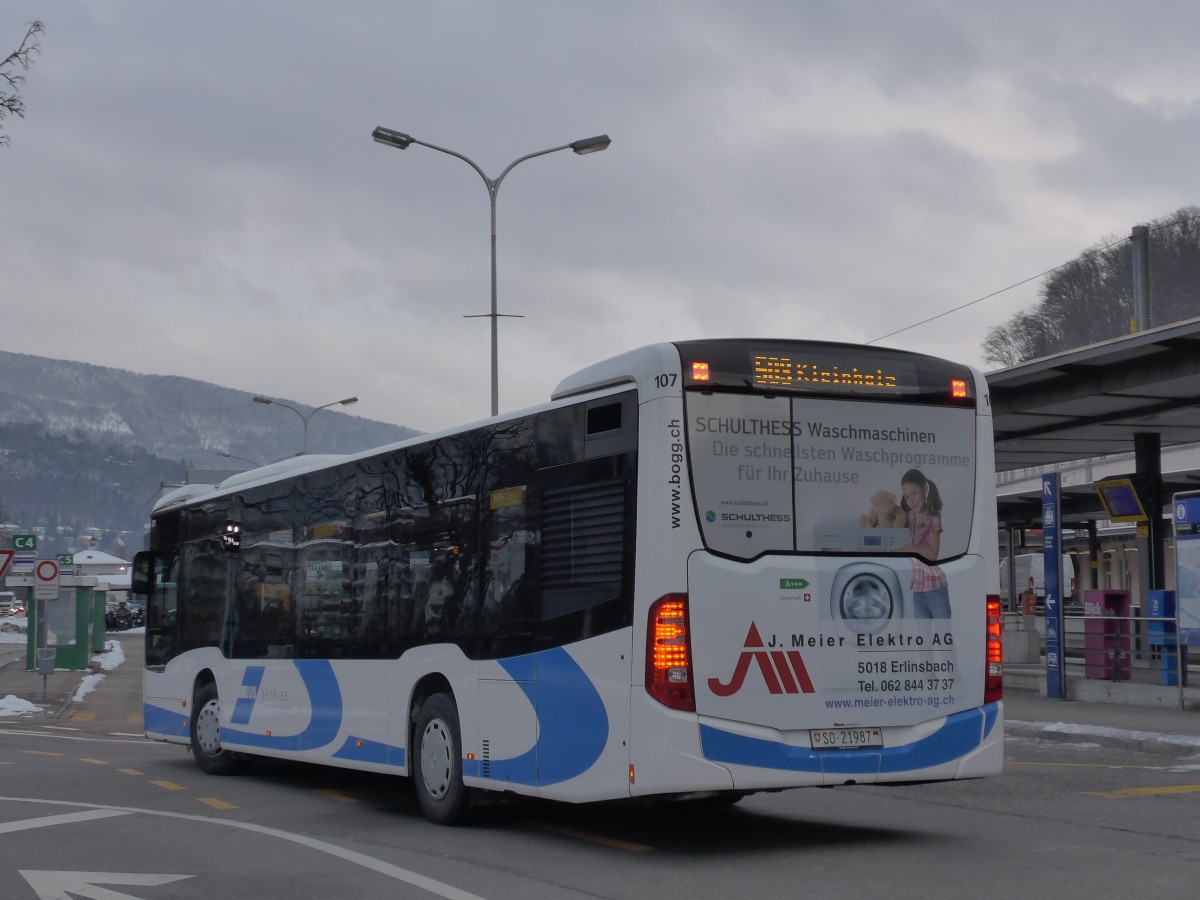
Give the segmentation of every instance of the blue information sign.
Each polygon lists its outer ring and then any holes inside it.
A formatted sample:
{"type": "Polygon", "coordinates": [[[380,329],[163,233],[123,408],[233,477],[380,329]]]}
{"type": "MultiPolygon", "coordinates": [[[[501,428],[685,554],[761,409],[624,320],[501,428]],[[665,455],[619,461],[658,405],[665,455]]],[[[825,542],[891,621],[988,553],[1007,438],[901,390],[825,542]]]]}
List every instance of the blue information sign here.
{"type": "Polygon", "coordinates": [[[1044,608],[1046,650],[1047,696],[1051,698],[1066,699],[1063,606],[1061,600],[1061,482],[1060,473],[1043,474],[1042,485],[1042,505],[1044,584],[1045,595],[1044,608]]]}
{"type": "Polygon", "coordinates": [[[1173,517],[1176,541],[1176,594],[1180,646],[1200,646],[1200,493],[1189,492],[1173,495],[1173,517]]]}

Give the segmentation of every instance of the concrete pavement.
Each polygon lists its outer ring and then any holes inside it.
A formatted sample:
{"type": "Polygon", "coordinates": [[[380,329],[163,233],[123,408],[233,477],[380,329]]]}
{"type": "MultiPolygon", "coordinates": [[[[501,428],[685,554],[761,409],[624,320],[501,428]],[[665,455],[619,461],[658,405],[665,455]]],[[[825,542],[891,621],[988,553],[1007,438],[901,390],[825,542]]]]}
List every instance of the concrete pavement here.
{"type": "MultiPolygon", "coordinates": [[[[1128,702],[1098,702],[1049,700],[1029,685],[1028,672],[1016,671],[1006,681],[1006,727],[1010,734],[1075,743],[1083,742],[1156,753],[1183,759],[1195,756],[1200,764],[1200,709],[1179,710],[1165,705],[1128,702]]],[[[120,643],[120,650],[102,655],[112,662],[119,653],[124,661],[109,670],[94,662],[90,674],[104,674],[86,694],[79,690],[90,676],[88,671],[58,670],[45,678],[45,694],[43,698],[43,676],[25,670],[23,645],[0,645],[5,652],[0,654],[0,712],[5,698],[11,695],[34,704],[40,711],[25,715],[0,717],[0,727],[37,721],[67,722],[113,733],[140,734],[142,727],[141,693],[144,633],[112,632],[105,639],[120,643]]]]}
{"type": "Polygon", "coordinates": [[[138,735],[142,730],[142,670],[144,658],[144,632],[111,632],[106,635],[106,643],[115,642],[117,646],[102,653],[93,654],[90,668],[86,670],[58,669],[46,676],[26,670],[25,645],[0,644],[0,725],[50,720],[77,723],[96,723],[100,728],[138,735]],[[5,715],[7,696],[35,705],[40,711],[21,715],[5,715]]]}

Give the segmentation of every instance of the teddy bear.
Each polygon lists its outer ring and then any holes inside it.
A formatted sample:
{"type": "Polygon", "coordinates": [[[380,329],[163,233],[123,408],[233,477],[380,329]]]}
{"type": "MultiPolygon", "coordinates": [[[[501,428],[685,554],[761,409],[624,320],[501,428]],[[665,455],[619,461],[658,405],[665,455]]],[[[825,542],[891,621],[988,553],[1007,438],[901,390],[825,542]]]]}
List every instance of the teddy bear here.
{"type": "Polygon", "coordinates": [[[869,512],[860,516],[860,525],[867,527],[904,527],[907,523],[907,513],[898,505],[896,496],[888,491],[880,489],[870,499],[871,507],[869,512]]]}

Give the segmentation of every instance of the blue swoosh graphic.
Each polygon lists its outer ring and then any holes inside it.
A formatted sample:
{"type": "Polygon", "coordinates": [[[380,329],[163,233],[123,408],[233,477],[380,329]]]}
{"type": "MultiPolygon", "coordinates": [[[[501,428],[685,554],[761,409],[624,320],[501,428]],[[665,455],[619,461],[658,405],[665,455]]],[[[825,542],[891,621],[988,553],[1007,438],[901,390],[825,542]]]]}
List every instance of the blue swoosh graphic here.
{"type": "Polygon", "coordinates": [[[403,767],[405,763],[405,753],[404,749],[380,742],[352,736],[347,737],[340,749],[332,755],[335,758],[403,767]]]}
{"type": "Polygon", "coordinates": [[[247,666],[243,674],[242,687],[250,689],[247,696],[237,698],[231,717],[231,723],[242,725],[248,724],[257,698],[257,693],[265,673],[265,666],[247,666]]]}
{"type": "MultiPolygon", "coordinates": [[[[594,684],[574,659],[562,647],[497,661],[519,685],[534,709],[538,724],[538,739],[530,750],[515,757],[490,761],[490,778],[519,784],[548,786],[574,778],[590,769],[600,757],[608,741],[609,722],[603,702],[594,684]]],[[[480,775],[482,770],[480,760],[470,763],[469,774],[480,775]]]]}
{"type": "Polygon", "coordinates": [[[299,735],[277,736],[260,734],[240,729],[222,728],[221,739],[223,744],[290,750],[309,750],[325,746],[334,740],[340,730],[343,716],[343,710],[341,693],[330,662],[326,660],[295,660],[294,664],[308,693],[312,712],[308,726],[299,735]]]}
{"type": "Polygon", "coordinates": [[[189,718],[179,713],[166,710],[144,702],[143,707],[143,725],[144,731],[150,733],[186,737],[190,735],[189,718]]]}
{"type": "Polygon", "coordinates": [[[996,725],[999,713],[998,704],[993,703],[984,707],[950,715],[934,734],[905,746],[856,751],[836,750],[816,751],[809,748],[791,746],[778,742],[738,735],[704,724],[700,726],[702,749],[707,759],[717,762],[787,771],[822,772],[847,775],[888,774],[916,771],[956,760],[980,746],[996,725]]]}

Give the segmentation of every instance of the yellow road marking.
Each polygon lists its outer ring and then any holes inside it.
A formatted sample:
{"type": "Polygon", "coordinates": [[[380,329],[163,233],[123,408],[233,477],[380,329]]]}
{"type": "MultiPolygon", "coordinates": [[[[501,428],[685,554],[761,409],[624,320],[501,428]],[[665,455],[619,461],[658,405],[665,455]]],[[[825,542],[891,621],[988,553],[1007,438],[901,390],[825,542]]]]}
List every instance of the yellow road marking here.
{"type": "Polygon", "coordinates": [[[96,711],[76,711],[68,717],[70,721],[95,721],[97,717],[96,711]]]}
{"type": "Polygon", "coordinates": [[[133,776],[139,776],[145,774],[138,770],[130,768],[122,768],[117,771],[125,774],[133,776]]]}
{"type": "Polygon", "coordinates": [[[234,805],[216,798],[200,798],[199,802],[206,804],[218,810],[226,810],[239,808],[234,805]]]}
{"type": "Polygon", "coordinates": [[[1200,785],[1179,785],[1172,786],[1137,788],[1132,788],[1107,792],[1086,792],[1090,795],[1111,798],[1123,798],[1170,795],[1200,793],[1200,785]]]}
{"type": "Polygon", "coordinates": [[[80,758],[80,761],[83,762],[96,765],[106,765],[109,763],[107,761],[98,759],[90,758],[80,758]]]}
{"type": "Polygon", "coordinates": [[[348,804],[352,804],[358,802],[356,799],[347,795],[334,790],[326,789],[313,789],[315,793],[338,802],[348,804]]]}
{"type": "Polygon", "coordinates": [[[186,790],[186,788],[173,782],[162,780],[155,780],[150,783],[170,791],[179,791],[186,790]]]}
{"type": "Polygon", "coordinates": [[[653,851],[654,847],[647,845],[621,840],[570,828],[539,823],[525,823],[539,830],[558,835],[582,840],[618,849],[640,853],[653,851]]]}
{"type": "Polygon", "coordinates": [[[34,755],[52,757],[60,757],[66,755],[62,753],[45,751],[25,750],[23,753],[30,755],[34,755]]]}

